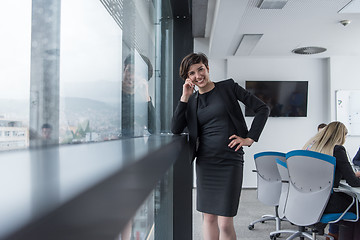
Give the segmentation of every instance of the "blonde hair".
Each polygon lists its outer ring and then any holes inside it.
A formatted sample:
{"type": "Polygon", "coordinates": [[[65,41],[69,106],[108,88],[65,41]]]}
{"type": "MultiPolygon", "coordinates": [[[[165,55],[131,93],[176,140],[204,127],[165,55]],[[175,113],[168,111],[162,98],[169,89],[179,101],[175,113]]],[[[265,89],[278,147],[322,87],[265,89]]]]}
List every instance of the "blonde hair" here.
{"type": "Polygon", "coordinates": [[[345,142],[345,138],[347,134],[347,129],[343,123],[336,121],[330,123],[313,137],[304,145],[303,149],[305,149],[322,153],[330,155],[333,155],[333,152],[335,145],[343,145],[345,142]]]}

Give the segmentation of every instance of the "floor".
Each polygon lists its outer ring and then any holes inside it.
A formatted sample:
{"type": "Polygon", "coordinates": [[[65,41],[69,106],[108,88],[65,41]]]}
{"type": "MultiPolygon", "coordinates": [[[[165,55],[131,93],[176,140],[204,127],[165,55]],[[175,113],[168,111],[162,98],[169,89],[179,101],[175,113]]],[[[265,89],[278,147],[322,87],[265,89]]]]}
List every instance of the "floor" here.
{"type": "MultiPolygon", "coordinates": [[[[268,206],[263,204],[257,200],[256,190],[252,189],[244,189],[241,194],[240,203],[238,214],[234,219],[235,228],[237,235],[237,239],[246,240],[266,240],[270,239],[269,234],[270,232],[275,230],[275,222],[271,221],[263,223],[257,223],[253,230],[249,230],[248,227],[249,223],[259,218],[265,214],[274,214],[274,207],[268,206]]],[[[201,230],[202,220],[201,214],[195,210],[196,202],[196,190],[194,190],[194,198],[193,229],[193,240],[202,240],[202,228],[201,230]]],[[[297,229],[297,227],[292,225],[287,222],[281,222],[281,229],[297,229]]],[[[286,239],[290,234],[282,234],[278,239],[286,239]]],[[[320,235],[318,239],[324,240],[326,238],[320,235]]]]}

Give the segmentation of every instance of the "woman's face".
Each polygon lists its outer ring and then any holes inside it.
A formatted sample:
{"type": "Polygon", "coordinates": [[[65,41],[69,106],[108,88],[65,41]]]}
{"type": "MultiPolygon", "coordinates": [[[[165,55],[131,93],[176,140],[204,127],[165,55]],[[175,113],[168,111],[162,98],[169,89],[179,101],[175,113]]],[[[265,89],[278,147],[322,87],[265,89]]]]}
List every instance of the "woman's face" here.
{"type": "Polygon", "coordinates": [[[202,63],[197,63],[199,64],[194,64],[190,66],[188,73],[188,77],[191,81],[194,84],[200,88],[203,88],[210,82],[209,77],[209,68],[207,67],[202,63]]]}
{"type": "Polygon", "coordinates": [[[127,93],[132,94],[134,91],[134,68],[133,64],[128,64],[124,69],[123,73],[122,90],[123,91],[127,93]]]}

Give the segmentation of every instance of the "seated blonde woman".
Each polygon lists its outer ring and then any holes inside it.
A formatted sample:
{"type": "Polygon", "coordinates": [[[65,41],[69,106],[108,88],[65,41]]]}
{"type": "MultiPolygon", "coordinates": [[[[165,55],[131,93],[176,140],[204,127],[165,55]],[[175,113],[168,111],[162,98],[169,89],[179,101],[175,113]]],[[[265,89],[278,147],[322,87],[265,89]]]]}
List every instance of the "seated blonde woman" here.
{"type": "MultiPolygon", "coordinates": [[[[335,121],[330,123],[313,137],[304,145],[303,149],[314,151],[334,156],[336,159],[336,165],[334,182],[333,186],[336,188],[339,187],[340,179],[345,179],[348,184],[353,187],[360,187],[360,172],[354,172],[352,167],[348,160],[347,156],[346,151],[343,145],[345,142],[346,136],[348,131],[344,124],[340,122],[335,121]]],[[[338,192],[333,192],[331,195],[327,205],[325,209],[324,213],[337,213],[342,212],[352,203],[352,198],[348,195],[344,193],[338,192]]],[[[354,205],[350,210],[350,212],[356,213],[356,209],[354,205]]]]}

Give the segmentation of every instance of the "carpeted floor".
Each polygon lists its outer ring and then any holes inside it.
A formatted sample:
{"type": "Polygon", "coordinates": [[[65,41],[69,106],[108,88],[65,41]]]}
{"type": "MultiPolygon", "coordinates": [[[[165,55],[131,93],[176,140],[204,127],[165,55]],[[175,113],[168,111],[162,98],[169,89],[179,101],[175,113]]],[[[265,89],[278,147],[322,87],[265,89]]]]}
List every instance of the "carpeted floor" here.
{"type": "MultiPolygon", "coordinates": [[[[275,230],[275,221],[270,221],[263,223],[257,223],[253,230],[249,230],[248,227],[249,223],[257,219],[266,214],[271,215],[275,213],[274,207],[267,206],[263,204],[257,200],[256,190],[252,189],[243,189],[241,195],[240,204],[238,214],[234,219],[236,234],[237,232],[237,239],[246,240],[270,240],[269,233],[275,230]]],[[[193,240],[202,240],[202,218],[201,214],[195,210],[196,206],[196,190],[194,190],[194,202],[193,206],[194,210],[193,219],[193,240]]],[[[297,230],[297,227],[292,225],[284,220],[281,224],[281,229],[292,229],[297,230]]],[[[278,239],[286,239],[290,234],[282,234],[278,239]]],[[[319,236],[318,239],[326,239],[322,236],[319,236]]]]}

